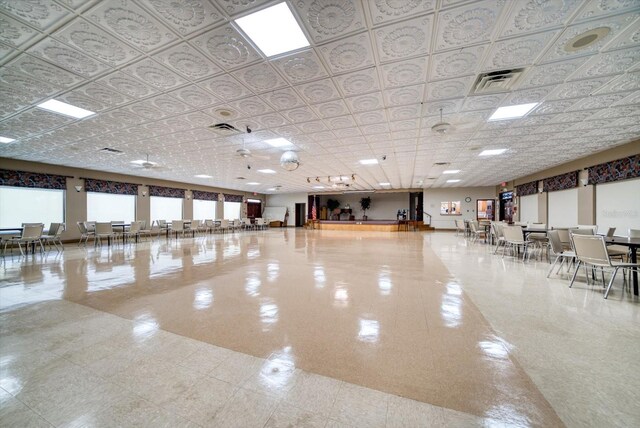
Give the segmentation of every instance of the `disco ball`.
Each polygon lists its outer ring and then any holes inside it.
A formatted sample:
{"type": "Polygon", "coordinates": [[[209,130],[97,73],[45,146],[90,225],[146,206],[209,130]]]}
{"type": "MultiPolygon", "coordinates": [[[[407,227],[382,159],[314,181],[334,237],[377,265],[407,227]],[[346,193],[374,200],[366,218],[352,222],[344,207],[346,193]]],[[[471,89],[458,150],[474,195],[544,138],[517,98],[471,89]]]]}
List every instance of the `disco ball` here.
{"type": "Polygon", "coordinates": [[[282,154],[280,160],[280,164],[282,168],[288,171],[292,171],[296,170],[299,166],[299,159],[297,153],[292,151],[287,151],[282,154]]]}

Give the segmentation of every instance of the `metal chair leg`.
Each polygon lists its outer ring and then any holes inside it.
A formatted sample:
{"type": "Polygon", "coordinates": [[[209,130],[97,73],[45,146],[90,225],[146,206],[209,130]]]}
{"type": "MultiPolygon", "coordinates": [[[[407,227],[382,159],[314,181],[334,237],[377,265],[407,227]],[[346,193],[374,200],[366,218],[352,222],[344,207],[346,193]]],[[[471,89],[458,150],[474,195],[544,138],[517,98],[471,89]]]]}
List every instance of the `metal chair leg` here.
{"type": "Polygon", "coordinates": [[[619,267],[615,267],[612,275],[606,290],[605,292],[604,299],[608,299],[608,295],[612,286],[619,267]]]}
{"type": "Polygon", "coordinates": [[[576,277],[579,270],[580,264],[583,262],[579,261],[578,261],[575,272],[574,273],[572,277],[572,279],[570,283],[569,288],[572,288],[572,286],[574,282],[576,277]]]}
{"type": "Polygon", "coordinates": [[[547,275],[547,278],[549,278],[549,277],[553,271],[553,270],[556,265],[558,261],[562,256],[560,255],[558,255],[554,261],[547,275]]]}

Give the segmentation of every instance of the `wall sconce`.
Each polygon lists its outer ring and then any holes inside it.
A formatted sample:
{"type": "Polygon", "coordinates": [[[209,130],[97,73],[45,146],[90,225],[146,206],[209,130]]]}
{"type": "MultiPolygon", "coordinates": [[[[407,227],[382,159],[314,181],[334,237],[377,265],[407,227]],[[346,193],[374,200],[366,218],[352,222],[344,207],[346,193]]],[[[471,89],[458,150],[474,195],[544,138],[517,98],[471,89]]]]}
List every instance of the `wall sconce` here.
{"type": "Polygon", "coordinates": [[[74,187],[76,191],[76,192],[80,192],[81,191],[83,187],[81,185],[78,185],[74,186],[74,187]]]}
{"type": "Polygon", "coordinates": [[[588,184],[588,180],[587,178],[584,178],[580,179],[580,181],[583,186],[587,186],[588,184]]]}
{"type": "Polygon", "coordinates": [[[142,196],[145,197],[147,196],[147,191],[142,191],[142,196]]]}

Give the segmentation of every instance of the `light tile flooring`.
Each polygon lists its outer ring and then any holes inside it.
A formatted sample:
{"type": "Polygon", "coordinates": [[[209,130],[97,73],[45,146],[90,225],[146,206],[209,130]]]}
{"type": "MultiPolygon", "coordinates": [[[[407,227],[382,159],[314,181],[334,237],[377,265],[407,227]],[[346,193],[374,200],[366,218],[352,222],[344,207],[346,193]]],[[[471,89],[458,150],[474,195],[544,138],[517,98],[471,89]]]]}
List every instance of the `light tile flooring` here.
{"type": "Polygon", "coordinates": [[[0,426],[463,426],[637,426],[640,421],[638,359],[640,354],[637,299],[617,287],[607,302],[600,288],[579,283],[571,291],[564,276],[546,280],[547,262],[523,262],[492,255],[489,246],[471,243],[450,233],[359,233],[297,230],[273,230],[166,242],[162,240],[125,247],[81,250],[70,244],[62,255],[5,258],[0,276],[0,426]]]}

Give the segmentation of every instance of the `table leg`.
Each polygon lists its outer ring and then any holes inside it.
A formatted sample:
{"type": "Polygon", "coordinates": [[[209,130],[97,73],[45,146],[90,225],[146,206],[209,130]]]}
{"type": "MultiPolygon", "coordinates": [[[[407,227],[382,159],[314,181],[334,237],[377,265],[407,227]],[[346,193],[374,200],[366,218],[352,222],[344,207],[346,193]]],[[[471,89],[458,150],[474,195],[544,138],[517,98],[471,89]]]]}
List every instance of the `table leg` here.
{"type": "MultiPolygon", "coordinates": [[[[638,296],[639,294],[638,279],[638,270],[634,268],[632,272],[633,280],[634,295],[638,296]]],[[[631,248],[631,262],[635,264],[636,262],[637,264],[637,249],[634,245],[631,248]]]]}

